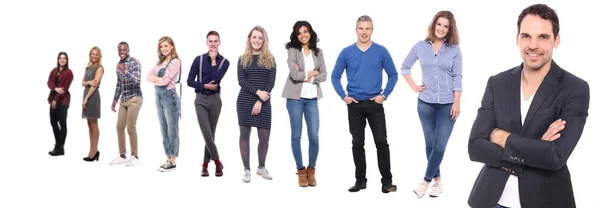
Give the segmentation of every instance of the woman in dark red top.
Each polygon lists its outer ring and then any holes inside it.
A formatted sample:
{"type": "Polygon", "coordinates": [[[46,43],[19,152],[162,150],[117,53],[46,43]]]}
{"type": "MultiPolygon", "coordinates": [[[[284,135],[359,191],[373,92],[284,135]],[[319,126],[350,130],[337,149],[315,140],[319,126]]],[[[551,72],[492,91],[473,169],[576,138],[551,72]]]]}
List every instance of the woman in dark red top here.
{"type": "Polygon", "coordinates": [[[50,105],[50,119],[55,139],[55,146],[53,150],[48,153],[52,156],[57,156],[64,155],[64,145],[67,133],[67,114],[70,102],[70,95],[69,88],[73,80],[73,75],[68,66],[68,56],[66,52],[59,52],[57,60],[57,67],[53,69],[50,73],[47,84],[50,90],[48,101],[50,105]]]}

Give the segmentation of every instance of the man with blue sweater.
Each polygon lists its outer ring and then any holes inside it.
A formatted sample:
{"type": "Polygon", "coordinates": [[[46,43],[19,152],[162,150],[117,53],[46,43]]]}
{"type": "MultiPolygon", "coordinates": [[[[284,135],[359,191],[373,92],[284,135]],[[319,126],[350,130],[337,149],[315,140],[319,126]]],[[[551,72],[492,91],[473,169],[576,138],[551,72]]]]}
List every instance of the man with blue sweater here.
{"type": "Polygon", "coordinates": [[[365,129],[367,120],[372,131],[377,150],[378,164],[382,180],[382,193],[396,192],[396,185],[393,185],[390,163],[390,154],[387,139],[386,121],[383,103],[393,90],[398,80],[398,74],[390,54],[385,47],[376,43],[371,40],[373,25],[372,19],[366,14],[357,19],[356,29],[358,41],[342,50],[338,57],[331,76],[331,81],[335,90],[347,105],[350,131],[352,138],[352,145],[353,157],[356,169],[355,174],[356,182],[348,191],[357,192],[366,188],[366,163],[364,146],[365,138],[365,129]],[[347,82],[346,93],[341,84],[341,76],[345,70],[347,74],[347,82]],[[386,86],[382,91],[382,74],[385,69],[388,78],[386,86]]]}

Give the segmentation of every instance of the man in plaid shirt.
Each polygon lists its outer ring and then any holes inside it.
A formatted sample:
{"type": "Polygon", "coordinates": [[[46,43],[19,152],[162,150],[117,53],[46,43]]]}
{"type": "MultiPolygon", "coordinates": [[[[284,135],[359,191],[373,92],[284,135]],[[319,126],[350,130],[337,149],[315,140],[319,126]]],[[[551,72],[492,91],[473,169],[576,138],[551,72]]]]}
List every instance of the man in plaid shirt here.
{"type": "Polygon", "coordinates": [[[137,152],[138,144],[136,125],[138,114],[143,103],[142,93],[140,84],[141,80],[141,66],[138,60],[129,55],[129,45],[125,42],[118,43],[118,53],[120,57],[116,72],[118,78],[117,81],[113,102],[111,107],[113,112],[117,112],[116,107],[117,103],[120,101],[117,124],[118,143],[120,156],[112,160],[109,164],[113,165],[124,164],[129,167],[139,164],[138,151],[137,152]],[[126,158],[125,128],[127,128],[127,132],[130,140],[131,156],[132,157],[126,158]]]}

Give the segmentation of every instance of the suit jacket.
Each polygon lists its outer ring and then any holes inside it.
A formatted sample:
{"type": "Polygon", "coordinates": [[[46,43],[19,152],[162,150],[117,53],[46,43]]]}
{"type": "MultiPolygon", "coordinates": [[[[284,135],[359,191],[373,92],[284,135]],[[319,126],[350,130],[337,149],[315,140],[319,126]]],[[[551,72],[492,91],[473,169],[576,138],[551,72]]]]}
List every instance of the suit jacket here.
{"type": "MultiPolygon", "coordinates": [[[[288,48],[288,56],[287,63],[290,71],[284,87],[282,93],[282,97],[290,99],[299,99],[304,81],[306,78],[305,68],[304,57],[303,51],[298,49],[292,48],[288,48]],[[298,70],[296,70],[295,64],[299,65],[298,66],[298,70]]],[[[313,51],[312,57],[314,64],[314,70],[320,72],[319,75],[315,76],[313,82],[317,87],[317,98],[320,99],[323,97],[321,88],[319,83],[327,81],[327,72],[325,63],[323,55],[323,50],[319,49],[318,56],[315,56],[313,51]]]]}
{"type": "Polygon", "coordinates": [[[553,61],[550,69],[534,96],[526,118],[521,118],[520,107],[520,93],[522,65],[498,74],[489,78],[477,116],[471,130],[468,147],[468,151],[471,161],[485,163],[475,181],[467,203],[474,208],[490,208],[496,205],[502,193],[510,174],[519,177],[519,186],[520,200],[522,208],[572,208],[576,207],[567,161],[577,144],[583,131],[588,114],[590,92],[587,82],[564,70],[553,61]],[[565,127],[560,133],[560,138],[551,142],[541,140],[549,125],[560,118],[566,121],[565,127]],[[495,127],[510,132],[504,149],[489,140],[489,135],[495,127]],[[521,119],[525,120],[521,126],[521,119]]]}

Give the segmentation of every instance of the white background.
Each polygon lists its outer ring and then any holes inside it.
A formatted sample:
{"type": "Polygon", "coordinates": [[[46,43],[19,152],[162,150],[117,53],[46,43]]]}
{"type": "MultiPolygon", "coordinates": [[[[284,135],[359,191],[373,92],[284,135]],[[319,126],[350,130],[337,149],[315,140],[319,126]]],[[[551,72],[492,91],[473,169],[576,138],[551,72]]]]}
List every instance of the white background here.
{"type": "MultiPolygon", "coordinates": [[[[147,207],[151,206],[188,207],[216,206],[259,207],[285,207],[326,206],[326,201],[341,207],[389,206],[396,207],[467,207],[466,200],[482,164],[470,162],[467,152],[468,137],[488,77],[518,65],[521,61],[516,43],[517,18],[521,10],[536,1],[485,2],[451,1],[403,1],[395,5],[388,1],[265,1],[173,1],[12,1],[1,5],[3,78],[1,154],[3,161],[0,188],[3,207],[147,207]],[[329,79],[322,85],[324,97],[319,103],[321,112],[320,153],[317,164],[317,188],[298,188],[290,142],[290,127],[284,99],[280,97],[287,73],[285,44],[297,20],[308,20],[319,35],[329,73],[333,68],[337,56],[342,49],[356,41],[355,22],[360,15],[369,14],[374,20],[373,40],[387,47],[398,68],[414,43],[425,37],[427,27],[435,13],[441,9],[453,11],[457,20],[464,63],[464,89],[460,116],[452,134],[441,169],[446,191],[441,197],[417,199],[412,190],[422,179],[426,165],[422,132],[416,111],[417,95],[411,91],[401,76],[393,92],[385,104],[394,181],[398,188],[396,193],[382,194],[374,144],[368,128],[366,141],[369,189],[350,194],[347,190],[355,181],[346,108],[334,90],[329,79]],[[155,107],[154,90],[150,83],[143,82],[144,103],[138,121],[140,165],[132,168],[108,166],[108,162],[118,155],[116,132],[116,114],[109,110],[116,84],[117,43],[127,41],[130,45],[131,55],[141,61],[144,80],[157,60],[157,40],[164,35],[172,36],[183,64],[183,119],[180,124],[181,145],[177,172],[161,173],[155,170],[165,159],[155,107]],[[238,91],[236,68],[237,57],[242,53],[248,32],[255,25],[265,26],[270,39],[270,47],[278,63],[277,81],[272,93],[273,119],[270,147],[266,165],[274,178],[269,182],[253,174],[252,183],[242,183],[243,170],[238,143],[239,134],[235,104],[238,91]],[[211,178],[200,178],[204,144],[197,122],[193,104],[194,92],[185,83],[193,58],[207,51],[205,37],[208,30],[217,30],[221,35],[220,52],[232,62],[222,84],[223,109],[216,136],[217,143],[225,168],[223,178],[214,178],[214,163],[210,165],[211,178]],[[48,112],[46,80],[59,51],[67,51],[75,78],[71,86],[72,102],[69,111],[66,156],[52,159],[47,153],[54,143],[48,112]],[[90,50],[94,45],[101,48],[106,71],[100,89],[102,101],[102,117],[100,121],[100,162],[86,163],[81,159],[88,154],[89,142],[86,120],[81,119],[82,79],[90,50]]],[[[579,5],[573,1],[545,1],[559,13],[562,43],[554,52],[554,58],[561,67],[587,80],[591,88],[593,106],[598,91],[596,72],[593,38],[598,28],[592,25],[592,7],[579,5]]],[[[599,143],[592,129],[598,126],[595,107],[591,107],[585,131],[569,162],[578,207],[594,207],[598,182],[592,167],[596,167],[595,153],[599,143]]],[[[254,172],[257,165],[257,136],[253,128],[251,143],[251,166],[254,172]]],[[[304,162],[308,162],[306,130],[304,126],[303,141],[304,162]]],[[[420,68],[416,62],[413,75],[418,84],[420,78],[420,68]]]]}

